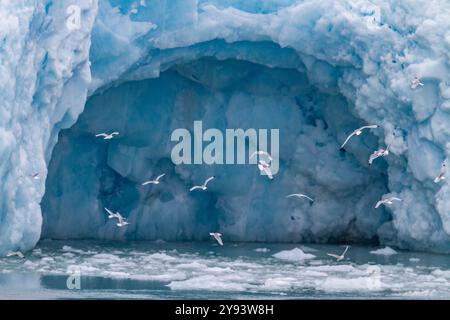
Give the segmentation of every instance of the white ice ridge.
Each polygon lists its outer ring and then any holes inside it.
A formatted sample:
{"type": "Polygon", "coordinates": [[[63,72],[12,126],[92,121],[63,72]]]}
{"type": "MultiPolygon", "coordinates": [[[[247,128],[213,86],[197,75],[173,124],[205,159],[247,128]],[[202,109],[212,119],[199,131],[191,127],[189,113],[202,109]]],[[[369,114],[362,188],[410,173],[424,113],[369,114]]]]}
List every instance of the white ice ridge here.
{"type": "MultiPolygon", "coordinates": [[[[0,191],[0,255],[12,250],[26,250],[32,248],[41,235],[42,214],[40,204],[45,192],[45,177],[59,132],[75,123],[89,97],[129,81],[157,78],[170,69],[204,88],[219,90],[247,77],[252,70],[238,67],[228,74],[219,72],[220,68],[204,68],[203,58],[248,63],[273,70],[268,81],[261,77],[246,94],[232,94],[227,116],[239,110],[239,103],[267,105],[268,98],[261,93],[277,89],[280,97],[296,94],[305,98],[298,103],[308,109],[309,98],[319,98],[322,105],[305,137],[292,118],[300,114],[293,108],[271,117],[287,132],[292,132],[292,139],[285,144],[298,147],[284,163],[291,169],[284,176],[281,167],[278,181],[279,202],[272,200],[271,212],[287,212],[287,221],[257,214],[265,206],[257,196],[264,198],[268,187],[254,183],[251,194],[229,195],[237,181],[216,183],[224,188],[214,196],[225,222],[220,231],[241,240],[328,241],[353,230],[363,239],[375,237],[397,247],[450,252],[450,191],[449,178],[433,184],[442,163],[450,155],[450,62],[450,4],[445,1],[295,1],[197,0],[147,1],[144,7],[137,1],[115,1],[113,8],[109,1],[77,0],[69,1],[82,9],[80,29],[66,28],[68,1],[24,0],[0,2],[0,191]],[[338,147],[355,128],[372,123],[380,124],[380,128],[369,136],[348,142],[346,155],[339,155],[338,147]],[[302,190],[311,195],[322,194],[309,209],[286,201],[284,197],[291,190],[302,190]],[[368,169],[366,165],[369,151],[391,143],[390,154],[368,169]],[[376,211],[372,207],[377,200],[389,192],[404,200],[402,204],[376,211]],[[304,83],[298,89],[288,74],[293,71],[304,74],[304,83]],[[413,89],[409,85],[416,76],[424,85],[413,89]],[[262,227],[258,231],[248,229],[259,221],[262,227]],[[42,173],[42,179],[29,179],[36,172],[42,173]],[[337,164],[331,169],[324,164],[337,164]],[[389,141],[395,131],[395,141],[389,141]]],[[[77,217],[78,226],[65,225],[68,216],[84,213],[64,206],[55,198],[47,201],[51,222],[49,233],[64,238],[64,233],[83,232],[102,238],[119,238],[128,236],[101,227],[102,198],[79,204],[86,210],[86,217],[77,217]]],[[[119,154],[129,146],[134,153],[138,149],[124,144],[113,147],[107,163],[121,176],[134,181],[133,168],[125,168],[119,154]]],[[[159,201],[156,210],[203,210],[198,198],[184,205],[176,198],[171,209],[159,201]]],[[[88,133],[117,129],[123,138],[132,134],[124,122],[119,128],[98,127],[87,122],[83,128],[88,133]]],[[[183,223],[183,239],[196,239],[195,230],[181,216],[168,220],[183,223]]],[[[206,175],[203,171],[195,177],[178,168],[178,180],[187,185],[206,175]]],[[[128,209],[128,219],[143,217],[144,207],[132,204],[128,209]]],[[[137,227],[132,237],[153,238],[137,227]]],[[[56,194],[63,199],[65,194],[58,191],[59,185],[53,184],[51,196],[56,194]]],[[[175,104],[159,112],[163,116],[177,108],[175,104]]],[[[196,99],[185,92],[180,92],[180,99],[196,99]]],[[[75,195],[73,201],[86,199],[82,191],[75,195]]],[[[219,106],[225,97],[217,95],[213,98],[219,106]]],[[[244,119],[234,119],[236,124],[250,124],[244,119]]],[[[305,125],[309,118],[303,115],[300,122],[305,125]]],[[[163,158],[167,155],[162,152],[153,157],[163,158]]],[[[213,117],[206,111],[198,114],[213,117]]],[[[85,172],[78,169],[81,179],[85,172]]]]}

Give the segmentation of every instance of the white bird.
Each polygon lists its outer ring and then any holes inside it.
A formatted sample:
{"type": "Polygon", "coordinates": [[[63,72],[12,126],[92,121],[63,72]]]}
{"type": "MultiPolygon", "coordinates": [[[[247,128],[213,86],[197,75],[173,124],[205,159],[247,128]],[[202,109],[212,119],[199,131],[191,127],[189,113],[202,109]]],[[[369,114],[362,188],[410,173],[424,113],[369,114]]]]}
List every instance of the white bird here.
{"type": "Polygon", "coordinates": [[[313,201],[315,200],[310,197],[304,194],[298,193],[293,193],[295,194],[291,194],[287,196],[286,197],[286,198],[295,197],[302,198],[302,197],[306,198],[311,202],[315,202],[313,201]]]}
{"type": "Polygon", "coordinates": [[[13,252],[11,251],[6,254],[7,257],[11,257],[16,256],[20,258],[24,258],[25,257],[23,253],[19,251],[13,252]]]}
{"type": "Polygon", "coordinates": [[[207,178],[203,184],[198,186],[194,186],[190,188],[190,192],[192,192],[194,190],[199,189],[205,191],[203,190],[207,190],[207,184],[216,177],[214,176],[210,176],[212,177],[207,178]]]}
{"type": "Polygon", "coordinates": [[[124,217],[121,217],[123,216],[119,214],[121,213],[117,213],[118,215],[117,217],[119,222],[117,224],[118,227],[123,227],[129,224],[124,217]]]}
{"type": "Polygon", "coordinates": [[[397,197],[388,197],[390,198],[383,199],[377,202],[375,206],[375,208],[378,208],[380,205],[393,204],[394,201],[403,201],[403,200],[397,197]]]}
{"type": "Polygon", "coordinates": [[[210,233],[210,236],[214,237],[214,238],[219,244],[219,245],[223,246],[223,242],[221,236],[223,235],[220,233],[210,233]]]}
{"type": "Polygon", "coordinates": [[[381,148],[380,149],[373,152],[370,156],[368,162],[370,166],[376,158],[387,156],[389,153],[389,152],[388,148],[385,149],[381,148]]]}
{"type": "MultiPolygon", "coordinates": [[[[387,145],[386,149],[381,148],[373,152],[370,156],[368,161],[369,165],[371,165],[375,159],[389,155],[389,149],[391,145],[392,141],[387,145]]],[[[395,133],[393,133],[392,136],[395,137],[395,133]]]]}
{"type": "Polygon", "coordinates": [[[118,219],[117,227],[122,227],[127,225],[129,224],[123,216],[118,212],[114,213],[110,210],[107,208],[104,209],[108,212],[109,216],[107,217],[110,219],[114,219],[114,218],[118,219]]]}
{"type": "Polygon", "coordinates": [[[434,183],[437,183],[446,178],[445,176],[446,172],[446,165],[444,161],[441,166],[441,170],[438,176],[434,179],[434,183]]]}
{"type": "Polygon", "coordinates": [[[273,179],[273,175],[270,169],[270,165],[266,162],[263,160],[259,160],[259,162],[258,167],[260,171],[265,173],[271,181],[273,179]]]}
{"type": "Polygon", "coordinates": [[[347,245],[344,251],[341,255],[339,255],[328,253],[326,254],[329,256],[336,258],[337,261],[339,261],[343,260],[347,251],[349,247],[348,245],[347,245]]]}
{"type": "Polygon", "coordinates": [[[265,151],[257,151],[255,152],[251,155],[249,159],[251,159],[256,155],[265,155],[268,159],[270,161],[274,160],[273,159],[270,154],[265,151]]]}
{"type": "Polygon", "coordinates": [[[355,130],[349,135],[339,149],[344,150],[344,147],[351,138],[355,135],[359,136],[360,135],[361,135],[364,129],[374,129],[379,127],[379,125],[368,125],[359,128],[355,130]]]}
{"type": "Polygon", "coordinates": [[[154,180],[149,180],[142,183],[142,187],[143,186],[150,184],[160,184],[160,181],[159,181],[164,175],[165,177],[165,173],[160,175],[154,180]]]}
{"type": "Polygon", "coordinates": [[[109,215],[108,217],[109,219],[118,218],[118,217],[120,214],[119,212],[113,213],[112,211],[105,207],[104,209],[106,210],[109,215]]]}
{"type": "Polygon", "coordinates": [[[119,132],[113,132],[110,134],[104,133],[96,134],[96,137],[103,137],[104,140],[109,140],[114,138],[114,135],[119,135],[119,132]]]}
{"type": "Polygon", "coordinates": [[[424,86],[424,85],[416,75],[412,81],[411,79],[411,89],[415,89],[419,86],[424,86]]]}

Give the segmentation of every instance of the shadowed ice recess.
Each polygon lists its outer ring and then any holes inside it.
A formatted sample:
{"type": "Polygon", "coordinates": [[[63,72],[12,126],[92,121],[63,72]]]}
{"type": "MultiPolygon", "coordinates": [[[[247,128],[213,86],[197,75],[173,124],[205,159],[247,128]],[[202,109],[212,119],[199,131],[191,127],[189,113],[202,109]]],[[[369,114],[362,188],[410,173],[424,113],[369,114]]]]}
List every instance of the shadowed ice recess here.
{"type": "Polygon", "coordinates": [[[386,244],[405,249],[450,252],[450,180],[433,183],[442,163],[449,156],[450,114],[449,62],[450,42],[449,3],[437,1],[320,1],[175,0],[171,1],[98,1],[74,0],[82,9],[81,28],[73,30],[65,27],[66,1],[28,1],[0,4],[0,18],[8,22],[0,25],[1,68],[0,145],[0,252],[31,249],[40,238],[72,239],[189,241],[210,239],[209,232],[220,231],[226,241],[243,241],[386,244]],[[280,169],[273,182],[262,176],[254,165],[173,165],[170,156],[173,145],[169,137],[175,128],[192,130],[195,120],[202,120],[204,128],[280,129],[280,169]],[[377,128],[349,141],[345,154],[338,149],[349,133],[364,124],[379,124],[377,128]],[[120,211],[131,224],[120,229],[105,215],[104,207],[120,211]],[[390,143],[390,154],[368,165],[367,160],[372,152],[390,143]],[[217,176],[205,192],[189,193],[189,188],[212,175],[217,176]],[[374,204],[386,195],[399,197],[405,201],[376,209],[374,204]],[[314,204],[285,196],[298,191],[315,197],[314,204]],[[166,172],[161,185],[141,186],[141,182],[166,172]],[[94,137],[98,132],[121,132],[112,141],[94,137]],[[425,85],[412,90],[409,82],[417,75],[425,85]],[[29,178],[38,171],[41,179],[29,178]]]}

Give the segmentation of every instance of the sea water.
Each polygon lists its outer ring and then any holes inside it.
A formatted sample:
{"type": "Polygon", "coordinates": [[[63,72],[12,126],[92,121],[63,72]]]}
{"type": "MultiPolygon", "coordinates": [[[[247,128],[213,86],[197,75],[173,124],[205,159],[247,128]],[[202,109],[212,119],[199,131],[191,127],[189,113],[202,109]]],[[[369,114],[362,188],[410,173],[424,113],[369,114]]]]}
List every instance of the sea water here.
{"type": "Polygon", "coordinates": [[[341,262],[331,257],[327,253],[341,254],[345,248],[339,245],[311,245],[268,243],[227,243],[222,247],[213,242],[188,243],[184,242],[110,242],[88,241],[40,241],[34,250],[26,253],[24,259],[16,257],[0,258],[0,299],[118,299],[122,298],[133,299],[303,299],[380,298],[450,299],[450,256],[436,254],[404,251],[383,247],[351,246],[341,262]]]}

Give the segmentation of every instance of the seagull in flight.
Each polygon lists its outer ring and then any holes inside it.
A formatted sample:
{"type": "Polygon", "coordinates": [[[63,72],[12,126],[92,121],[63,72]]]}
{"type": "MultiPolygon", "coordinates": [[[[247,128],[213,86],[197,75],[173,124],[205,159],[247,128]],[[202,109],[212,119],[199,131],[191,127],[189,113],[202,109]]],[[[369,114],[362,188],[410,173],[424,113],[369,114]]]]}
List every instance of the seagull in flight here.
{"type": "Polygon", "coordinates": [[[393,204],[394,201],[398,201],[402,202],[403,200],[397,197],[388,197],[390,198],[383,199],[377,202],[375,206],[375,208],[378,208],[380,205],[393,204]]]}
{"type": "Polygon", "coordinates": [[[109,134],[105,133],[96,134],[96,137],[103,137],[104,140],[108,140],[113,139],[115,135],[119,135],[119,132],[113,132],[109,134]]]}
{"type": "Polygon", "coordinates": [[[340,149],[341,151],[345,151],[344,147],[351,138],[356,135],[357,136],[361,135],[364,129],[374,129],[379,127],[379,125],[368,125],[359,128],[355,130],[346,138],[345,142],[341,145],[340,149]]]}
{"type": "Polygon", "coordinates": [[[341,255],[339,255],[328,253],[326,254],[329,256],[336,258],[337,261],[339,261],[343,260],[347,251],[349,247],[348,245],[347,245],[344,251],[341,255]]]}
{"type": "Polygon", "coordinates": [[[160,175],[154,180],[149,180],[142,183],[142,187],[143,186],[150,184],[160,184],[160,181],[159,181],[164,175],[165,177],[165,173],[164,173],[160,175]]]}
{"type": "Polygon", "coordinates": [[[119,227],[123,227],[129,224],[129,222],[127,222],[125,218],[120,215],[120,213],[117,213],[118,216],[117,217],[118,221],[117,226],[119,227]]]}
{"type": "Polygon", "coordinates": [[[6,254],[7,257],[11,257],[16,256],[20,258],[24,258],[25,257],[23,253],[19,251],[16,251],[14,252],[11,251],[6,254]]]}
{"type": "Polygon", "coordinates": [[[251,159],[256,155],[260,155],[258,156],[265,155],[271,163],[272,159],[273,161],[273,159],[270,154],[265,151],[257,151],[255,152],[251,155],[249,159],[251,159]]]}
{"type": "MultiPolygon", "coordinates": [[[[368,161],[369,165],[371,165],[375,159],[389,155],[389,149],[392,142],[387,145],[386,149],[381,148],[373,152],[370,156],[368,161]]],[[[392,136],[395,137],[395,133],[393,133],[392,136]]]]}
{"type": "Polygon", "coordinates": [[[298,193],[293,193],[295,194],[291,194],[287,196],[285,197],[287,198],[294,197],[303,198],[301,197],[308,199],[311,203],[315,200],[310,197],[304,194],[298,193]]]}
{"type": "Polygon", "coordinates": [[[381,157],[387,156],[389,153],[389,152],[388,148],[385,149],[381,148],[380,149],[373,152],[370,156],[368,161],[369,165],[372,165],[373,161],[378,158],[381,157]]]}
{"type": "Polygon", "coordinates": [[[207,178],[203,184],[204,185],[196,186],[191,187],[189,191],[191,192],[197,189],[203,190],[203,191],[207,190],[207,184],[216,177],[214,176],[210,176],[212,177],[207,178]]]}
{"type": "Polygon", "coordinates": [[[220,233],[210,233],[210,236],[214,237],[214,238],[218,243],[221,246],[223,246],[223,242],[221,236],[223,235],[220,233]]]}
{"type": "Polygon", "coordinates": [[[108,218],[110,219],[114,219],[114,218],[118,219],[118,223],[117,224],[118,227],[122,227],[127,225],[129,224],[123,216],[118,212],[114,213],[110,210],[107,208],[105,208],[105,209],[109,215],[108,218]]]}
{"type": "Polygon", "coordinates": [[[416,75],[412,81],[411,79],[411,89],[415,89],[420,86],[424,86],[424,85],[416,75]]]}
{"type": "Polygon", "coordinates": [[[273,175],[270,169],[270,165],[266,162],[263,160],[259,160],[259,162],[258,167],[260,171],[265,173],[271,181],[273,179],[273,175]]]}
{"type": "Polygon", "coordinates": [[[105,207],[104,209],[106,210],[109,215],[108,217],[109,219],[118,218],[120,214],[119,212],[113,213],[112,211],[105,207]]]}
{"type": "Polygon", "coordinates": [[[444,161],[441,166],[441,170],[438,176],[434,179],[434,183],[436,183],[440,182],[440,181],[445,179],[446,169],[446,165],[444,161]]]}

